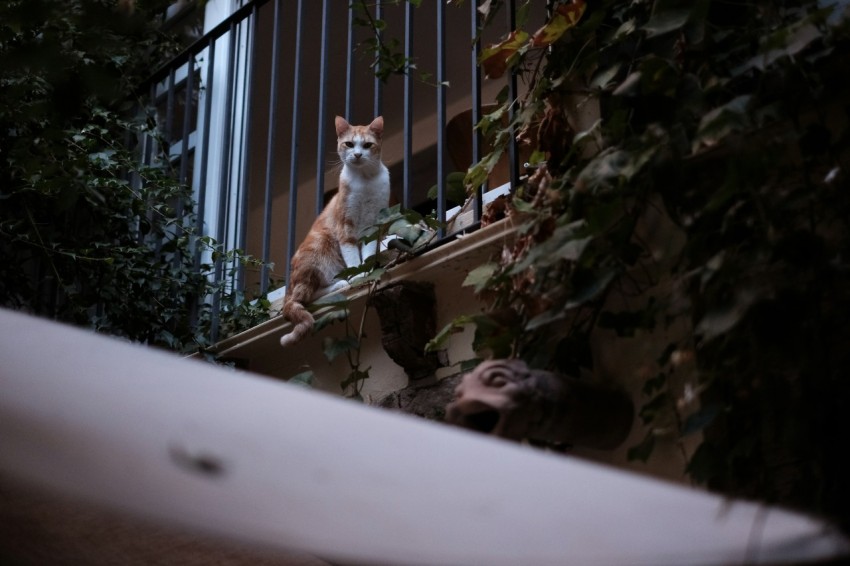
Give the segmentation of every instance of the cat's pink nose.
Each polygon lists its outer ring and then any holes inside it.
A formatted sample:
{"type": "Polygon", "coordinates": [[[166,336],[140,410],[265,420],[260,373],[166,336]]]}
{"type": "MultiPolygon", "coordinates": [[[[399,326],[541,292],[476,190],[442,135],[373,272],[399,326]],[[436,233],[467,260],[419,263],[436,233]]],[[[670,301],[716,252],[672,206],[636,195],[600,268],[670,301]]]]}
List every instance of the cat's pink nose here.
{"type": "Polygon", "coordinates": [[[354,157],[357,159],[360,159],[362,157],[362,153],[354,153],[354,157]]]}

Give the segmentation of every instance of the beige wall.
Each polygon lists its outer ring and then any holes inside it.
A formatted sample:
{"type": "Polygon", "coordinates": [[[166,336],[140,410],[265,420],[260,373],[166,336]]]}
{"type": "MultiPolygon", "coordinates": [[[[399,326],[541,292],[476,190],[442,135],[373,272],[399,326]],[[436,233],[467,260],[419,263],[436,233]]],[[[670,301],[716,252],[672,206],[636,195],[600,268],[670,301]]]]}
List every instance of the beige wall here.
{"type": "MultiPolygon", "coordinates": [[[[690,332],[690,324],[680,319],[675,324],[630,338],[620,338],[605,330],[596,331],[592,339],[596,372],[590,379],[626,391],[632,399],[636,410],[632,430],[626,441],[614,450],[594,450],[576,447],[569,453],[589,460],[678,482],[685,482],[684,470],[686,459],[698,442],[700,436],[694,435],[682,444],[670,436],[659,436],[653,454],[648,463],[627,461],[627,450],[642,440],[647,432],[637,413],[643,403],[648,400],[641,391],[648,372],[657,370],[653,364],[669,342],[690,332]]],[[[387,276],[385,283],[400,281],[421,281],[433,283],[436,291],[437,329],[441,328],[460,315],[481,312],[485,307],[463,283],[469,271],[487,260],[515,235],[510,219],[506,219],[395,267],[387,276]]],[[[308,368],[315,372],[314,387],[335,395],[341,394],[340,384],[350,370],[343,356],[330,364],[321,352],[324,337],[341,337],[345,334],[340,322],[287,349],[279,345],[279,337],[290,329],[288,324],[276,317],[260,326],[221,343],[218,348],[223,356],[239,359],[249,370],[286,380],[308,368]]],[[[379,323],[374,309],[369,309],[366,318],[366,335],[361,352],[361,368],[371,368],[370,377],[363,386],[362,395],[366,403],[376,403],[389,394],[410,385],[404,370],[390,359],[381,346],[379,323]]],[[[682,237],[664,215],[652,215],[644,220],[644,235],[659,243],[658,258],[671,257],[682,237]]],[[[446,353],[449,365],[436,371],[437,379],[452,376],[459,372],[458,364],[475,356],[472,349],[472,331],[468,329],[450,337],[446,353]]],[[[672,386],[673,391],[680,391],[695,378],[692,368],[682,367],[672,386]]],[[[352,294],[352,319],[358,325],[364,304],[363,292],[352,294]]],[[[609,307],[617,311],[617,302],[624,299],[614,293],[609,307]]],[[[655,292],[666,291],[663,285],[655,292]]]]}

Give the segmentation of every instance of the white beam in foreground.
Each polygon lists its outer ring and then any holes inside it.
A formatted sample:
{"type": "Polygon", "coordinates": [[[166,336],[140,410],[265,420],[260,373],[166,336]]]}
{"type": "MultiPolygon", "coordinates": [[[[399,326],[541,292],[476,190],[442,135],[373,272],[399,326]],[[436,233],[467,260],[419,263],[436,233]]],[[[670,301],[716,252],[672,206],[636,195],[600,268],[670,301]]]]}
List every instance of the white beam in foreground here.
{"type": "Polygon", "coordinates": [[[800,561],[848,553],[848,540],[820,521],[787,511],[722,498],[566,457],[551,455],[473,433],[378,409],[252,375],[224,369],[0,309],[0,471],[147,518],[287,550],[302,551],[339,562],[440,565],[701,564],[800,561]]]}

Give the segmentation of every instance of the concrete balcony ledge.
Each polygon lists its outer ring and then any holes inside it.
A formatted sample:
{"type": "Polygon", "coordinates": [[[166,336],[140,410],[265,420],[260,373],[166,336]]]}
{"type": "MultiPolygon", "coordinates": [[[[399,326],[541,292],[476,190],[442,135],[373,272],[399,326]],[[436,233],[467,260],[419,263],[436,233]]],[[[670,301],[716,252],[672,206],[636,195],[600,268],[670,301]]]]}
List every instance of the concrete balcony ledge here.
{"type": "MultiPolygon", "coordinates": [[[[517,230],[511,219],[507,218],[467,234],[460,234],[452,241],[389,269],[382,281],[383,285],[406,281],[431,283],[435,287],[438,330],[459,315],[477,311],[481,308],[471,289],[461,286],[470,270],[485,262],[507,242],[514,238],[517,230]]],[[[348,366],[339,359],[329,364],[322,352],[323,338],[344,335],[341,324],[337,323],[305,338],[301,343],[285,350],[278,341],[292,326],[279,315],[265,322],[217,343],[212,350],[224,359],[236,360],[239,366],[258,373],[286,379],[308,368],[313,369],[316,387],[339,393],[338,383],[348,374],[348,366]]],[[[373,311],[367,312],[366,335],[361,352],[362,368],[371,367],[371,375],[363,392],[366,397],[378,398],[407,385],[407,379],[403,369],[393,363],[382,350],[377,317],[373,311]]],[[[449,366],[438,371],[438,377],[457,372],[450,366],[473,356],[470,346],[471,338],[462,333],[449,343],[446,354],[449,366]]],[[[350,301],[351,319],[360,322],[367,292],[363,287],[345,291],[350,301]]],[[[280,309],[280,297],[273,302],[273,308],[280,309]]]]}
{"type": "MultiPolygon", "coordinates": [[[[433,379],[411,380],[403,368],[394,362],[382,348],[380,322],[374,308],[369,308],[365,320],[365,335],[360,354],[360,368],[369,369],[370,377],[364,382],[361,395],[366,404],[377,405],[440,420],[460,378],[460,362],[476,358],[472,349],[473,329],[468,328],[450,337],[441,356],[444,366],[437,369],[433,379]]],[[[407,281],[433,284],[436,303],[436,329],[440,329],[461,315],[482,312],[486,307],[463,282],[471,270],[486,262],[518,237],[519,224],[508,217],[391,268],[383,279],[386,285],[407,281]]],[[[313,372],[313,388],[337,395],[343,394],[340,385],[350,373],[350,367],[343,354],[329,363],[322,350],[325,338],[345,337],[344,325],[336,322],[287,349],[280,347],[279,338],[291,328],[280,316],[216,344],[216,352],[223,357],[238,360],[239,366],[254,372],[286,380],[308,369],[313,372]]],[[[629,338],[619,337],[612,331],[602,329],[591,336],[591,346],[594,356],[594,373],[581,378],[622,390],[636,408],[646,401],[643,390],[647,365],[652,363],[667,343],[691,330],[687,321],[682,320],[668,327],[629,338]]],[[[635,414],[628,437],[615,449],[598,449],[582,446],[572,447],[569,453],[591,461],[680,483],[689,483],[684,472],[688,456],[700,442],[700,435],[692,435],[683,443],[672,437],[658,437],[651,459],[647,462],[628,459],[628,449],[640,443],[647,433],[647,426],[635,414]]],[[[682,238],[659,207],[651,210],[641,229],[645,240],[657,243],[659,258],[668,256],[682,238]]],[[[365,289],[349,290],[351,323],[359,324],[366,302],[365,289]]],[[[612,293],[609,308],[618,309],[624,298],[612,293]]],[[[682,380],[690,379],[692,368],[682,367],[682,380]]]]}

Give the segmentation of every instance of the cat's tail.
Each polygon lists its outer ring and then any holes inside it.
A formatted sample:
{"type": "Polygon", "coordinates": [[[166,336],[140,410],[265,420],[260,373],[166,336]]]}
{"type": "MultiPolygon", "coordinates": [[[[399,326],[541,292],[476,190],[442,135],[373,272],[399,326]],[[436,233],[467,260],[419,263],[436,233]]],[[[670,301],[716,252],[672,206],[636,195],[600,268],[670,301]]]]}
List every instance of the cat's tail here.
{"type": "Polygon", "coordinates": [[[309,285],[301,284],[294,285],[291,295],[287,294],[285,298],[282,313],[285,319],[292,323],[293,327],[291,331],[280,339],[281,346],[286,347],[299,342],[313,327],[315,321],[313,315],[304,307],[304,302],[309,301],[316,289],[311,289],[309,285]]]}

